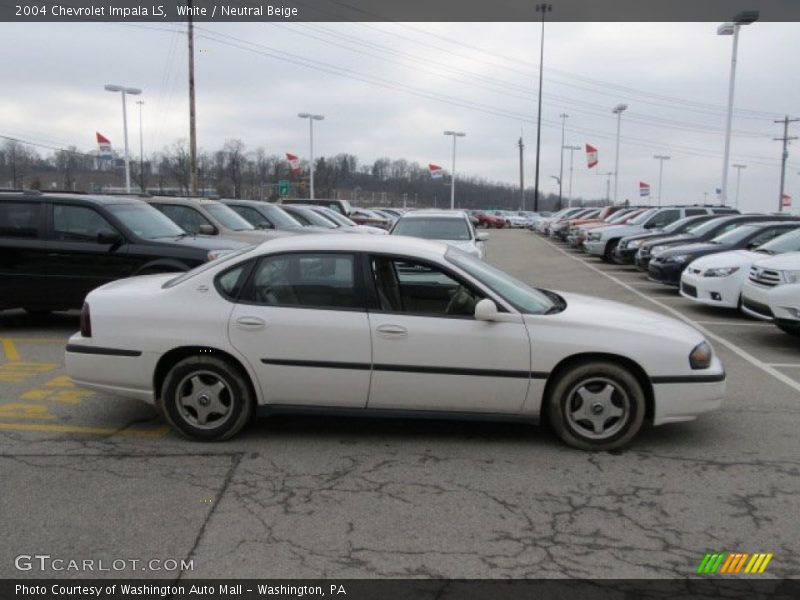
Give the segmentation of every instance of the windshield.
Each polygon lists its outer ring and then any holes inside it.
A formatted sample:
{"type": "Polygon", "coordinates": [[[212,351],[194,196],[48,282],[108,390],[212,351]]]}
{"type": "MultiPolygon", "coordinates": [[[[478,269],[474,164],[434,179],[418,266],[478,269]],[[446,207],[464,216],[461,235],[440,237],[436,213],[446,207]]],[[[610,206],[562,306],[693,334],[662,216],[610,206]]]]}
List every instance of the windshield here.
{"type": "Polygon", "coordinates": [[[800,230],[794,230],[779,236],[758,248],[757,252],[762,252],[770,254],[777,254],[800,251],[800,230]]]}
{"type": "Polygon", "coordinates": [[[625,218],[629,215],[631,211],[627,210],[621,210],[617,212],[606,218],[605,222],[610,223],[615,223],[625,218]]]}
{"type": "Polygon", "coordinates": [[[301,222],[304,221],[308,224],[331,229],[338,227],[334,222],[313,210],[308,208],[304,209],[300,208],[301,209],[290,210],[290,214],[295,215],[301,222]]]}
{"type": "Polygon", "coordinates": [[[754,233],[759,230],[759,225],[742,225],[724,233],[712,239],[711,242],[714,243],[726,245],[733,245],[743,240],[754,233]]]}
{"type": "Polygon", "coordinates": [[[338,225],[342,226],[349,227],[357,226],[357,224],[347,217],[333,210],[322,207],[317,211],[338,225]]]}
{"type": "Polygon", "coordinates": [[[210,214],[225,227],[232,230],[237,231],[253,230],[256,228],[229,207],[219,203],[208,203],[201,206],[210,214]]]}
{"type": "Polygon", "coordinates": [[[268,203],[264,203],[258,206],[262,212],[264,212],[271,222],[275,225],[277,229],[290,229],[302,227],[302,224],[281,208],[268,203]]]}
{"type": "Polygon", "coordinates": [[[465,219],[449,217],[416,217],[400,219],[391,233],[395,235],[403,235],[434,240],[444,240],[469,241],[472,237],[465,219]]]}
{"type": "Polygon", "coordinates": [[[134,204],[108,204],[107,209],[113,214],[131,231],[136,235],[145,239],[151,239],[180,236],[186,232],[158,210],[151,206],[143,203],[134,204]]]}
{"type": "Polygon", "coordinates": [[[481,260],[451,247],[445,254],[445,258],[466,272],[510,303],[521,312],[531,314],[541,314],[546,313],[555,307],[555,303],[545,294],[512,277],[504,272],[481,260]]]}
{"type": "Polygon", "coordinates": [[[648,209],[643,212],[636,217],[627,222],[627,224],[632,225],[640,225],[644,223],[651,216],[655,213],[657,209],[648,209]]]}
{"type": "Polygon", "coordinates": [[[663,233],[672,233],[681,232],[686,229],[688,224],[693,222],[696,217],[689,217],[677,220],[663,228],[663,233]]]}
{"type": "Polygon", "coordinates": [[[727,222],[727,218],[723,217],[721,218],[717,218],[694,225],[687,229],[687,233],[700,237],[711,231],[720,224],[727,222]]]}

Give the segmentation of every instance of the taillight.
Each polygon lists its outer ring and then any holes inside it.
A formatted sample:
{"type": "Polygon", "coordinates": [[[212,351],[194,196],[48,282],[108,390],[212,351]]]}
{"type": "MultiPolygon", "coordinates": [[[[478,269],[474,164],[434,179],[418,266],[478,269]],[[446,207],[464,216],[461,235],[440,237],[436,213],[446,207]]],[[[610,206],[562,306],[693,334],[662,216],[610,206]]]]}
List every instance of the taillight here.
{"type": "Polygon", "coordinates": [[[83,337],[92,337],[90,311],[88,303],[84,303],[80,315],[80,332],[83,337]]]}

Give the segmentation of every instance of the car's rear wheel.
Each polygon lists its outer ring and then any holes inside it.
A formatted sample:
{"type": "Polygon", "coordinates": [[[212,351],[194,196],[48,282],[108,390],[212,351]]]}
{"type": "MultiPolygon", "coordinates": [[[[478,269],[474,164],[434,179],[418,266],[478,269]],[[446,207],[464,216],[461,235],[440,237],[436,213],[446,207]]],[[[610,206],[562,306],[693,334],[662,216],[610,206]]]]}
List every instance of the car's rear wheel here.
{"type": "Polygon", "coordinates": [[[184,436],[203,441],[219,441],[232,437],[247,423],[253,411],[254,399],[249,385],[242,371],[225,360],[211,356],[195,356],[179,361],[168,373],[163,384],[160,402],[163,412],[170,424],[184,436]]]}
{"type": "Polygon", "coordinates": [[[635,376],[627,369],[615,363],[603,361],[588,361],[573,366],[559,376],[547,399],[547,409],[550,422],[557,435],[567,444],[575,448],[587,450],[610,450],[624,446],[637,434],[643,423],[645,415],[645,393],[635,376]]]}

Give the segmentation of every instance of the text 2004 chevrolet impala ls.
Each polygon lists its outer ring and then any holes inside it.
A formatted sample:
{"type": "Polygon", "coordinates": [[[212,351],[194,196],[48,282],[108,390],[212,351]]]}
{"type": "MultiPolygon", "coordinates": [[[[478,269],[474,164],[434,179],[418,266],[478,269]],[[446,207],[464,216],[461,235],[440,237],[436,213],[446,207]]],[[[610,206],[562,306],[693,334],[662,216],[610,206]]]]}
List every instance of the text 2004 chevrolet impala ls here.
{"type": "Polygon", "coordinates": [[[325,411],[363,415],[448,416],[549,422],[564,442],[581,449],[612,449],[631,441],[646,419],[657,425],[688,420],[720,406],[725,390],[725,371],[701,333],[683,323],[655,313],[600,299],[535,289],[466,254],[440,243],[398,236],[339,236],[323,234],[280,239],[233,253],[184,274],[135,277],[111,283],[90,293],[82,314],[81,331],[70,338],[66,351],[67,370],[77,384],[154,403],[179,432],[194,439],[217,440],[233,437],[256,412],[325,411]]]}

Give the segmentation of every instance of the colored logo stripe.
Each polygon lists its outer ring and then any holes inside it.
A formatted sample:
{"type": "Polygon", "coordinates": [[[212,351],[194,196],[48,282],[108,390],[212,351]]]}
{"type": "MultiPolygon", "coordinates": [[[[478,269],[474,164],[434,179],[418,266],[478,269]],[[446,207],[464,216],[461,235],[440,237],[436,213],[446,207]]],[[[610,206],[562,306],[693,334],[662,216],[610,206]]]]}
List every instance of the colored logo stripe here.
{"type": "Polygon", "coordinates": [[[697,569],[697,574],[739,574],[744,567],[744,573],[749,574],[763,573],[774,555],[771,553],[753,553],[755,554],[737,552],[733,553],[720,552],[722,553],[706,553],[703,559],[697,569]]]}

